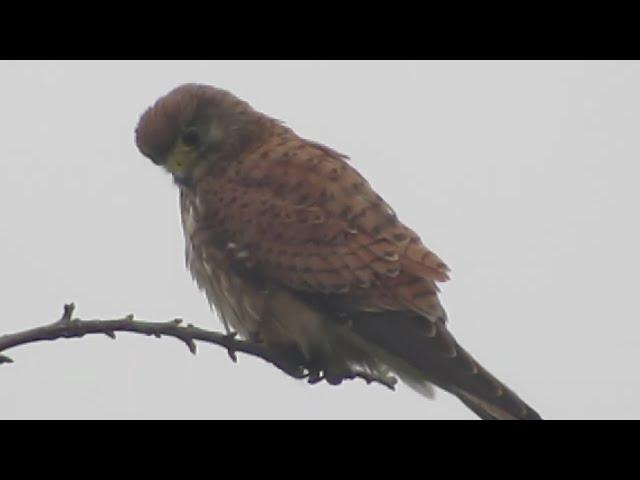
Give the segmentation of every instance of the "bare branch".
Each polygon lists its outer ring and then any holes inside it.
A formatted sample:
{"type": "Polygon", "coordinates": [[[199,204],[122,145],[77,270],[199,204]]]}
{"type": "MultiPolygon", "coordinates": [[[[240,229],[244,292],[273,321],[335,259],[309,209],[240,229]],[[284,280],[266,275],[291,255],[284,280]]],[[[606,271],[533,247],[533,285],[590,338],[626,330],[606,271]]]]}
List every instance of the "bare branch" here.
{"type": "MultiPolygon", "coordinates": [[[[236,339],[236,333],[228,334],[205,330],[190,324],[185,326],[180,318],[165,322],[149,322],[134,319],[133,314],[120,319],[106,320],[83,320],[72,317],[76,306],[72,303],[64,305],[63,316],[54,323],[17,333],[0,336],[0,365],[4,363],[13,363],[12,359],[1,353],[7,350],[22,345],[45,341],[52,341],[64,338],[79,338],[89,335],[102,334],[116,340],[116,332],[128,332],[160,338],[164,336],[176,338],[184,343],[192,354],[197,354],[196,341],[218,345],[226,349],[232,361],[237,362],[236,351],[260,358],[272,364],[291,377],[298,379],[306,379],[311,383],[316,383],[323,378],[316,373],[310,372],[301,365],[293,365],[277,352],[256,343],[236,339]]],[[[369,383],[379,383],[393,390],[395,385],[391,380],[379,379],[362,372],[354,374],[344,379],[362,379],[369,383]]]]}

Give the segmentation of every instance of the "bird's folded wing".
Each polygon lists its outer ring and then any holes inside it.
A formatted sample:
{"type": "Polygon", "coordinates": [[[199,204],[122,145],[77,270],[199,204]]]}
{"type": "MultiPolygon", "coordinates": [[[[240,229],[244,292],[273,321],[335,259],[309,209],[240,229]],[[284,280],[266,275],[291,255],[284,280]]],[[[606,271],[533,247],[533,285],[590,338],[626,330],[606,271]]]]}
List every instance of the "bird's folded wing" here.
{"type": "Polygon", "coordinates": [[[443,316],[438,299],[436,282],[448,280],[448,268],[437,256],[423,245],[418,235],[401,223],[387,203],[375,193],[367,181],[338,154],[327,148],[308,142],[300,141],[294,148],[286,143],[268,146],[229,166],[224,175],[208,177],[198,187],[199,204],[205,205],[208,223],[224,238],[230,255],[239,263],[249,268],[259,269],[262,274],[297,290],[331,294],[346,294],[364,309],[410,309],[433,319],[443,316]]]}

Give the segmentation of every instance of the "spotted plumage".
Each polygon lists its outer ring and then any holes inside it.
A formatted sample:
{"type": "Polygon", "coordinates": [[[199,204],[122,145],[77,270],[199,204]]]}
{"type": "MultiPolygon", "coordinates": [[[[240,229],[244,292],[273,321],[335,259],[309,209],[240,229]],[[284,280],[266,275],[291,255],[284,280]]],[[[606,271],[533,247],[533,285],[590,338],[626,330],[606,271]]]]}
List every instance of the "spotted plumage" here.
{"type": "Polygon", "coordinates": [[[255,110],[226,91],[207,86],[190,84],[176,88],[143,113],[136,131],[136,141],[141,152],[172,173],[179,188],[188,267],[218,313],[228,330],[286,353],[292,364],[302,367],[334,384],[358,371],[388,381],[395,374],[423,393],[431,393],[431,382],[452,393],[483,418],[538,418],[536,413],[482,367],[456,342],[447,329],[445,312],[439,300],[437,283],[449,280],[447,264],[425,246],[418,235],[400,221],[392,209],[349,162],[347,157],[321,144],[301,138],[283,124],[255,110]]]}

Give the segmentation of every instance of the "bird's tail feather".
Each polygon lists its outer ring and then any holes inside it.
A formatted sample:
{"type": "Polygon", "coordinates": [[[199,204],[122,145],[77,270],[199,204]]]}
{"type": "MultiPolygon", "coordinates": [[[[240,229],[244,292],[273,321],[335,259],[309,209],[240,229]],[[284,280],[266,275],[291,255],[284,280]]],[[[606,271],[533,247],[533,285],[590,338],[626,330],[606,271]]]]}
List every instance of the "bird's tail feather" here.
{"type": "Polygon", "coordinates": [[[408,315],[401,312],[357,312],[350,315],[351,330],[358,336],[367,342],[374,345],[388,356],[397,359],[396,365],[390,365],[395,372],[415,389],[428,394],[427,383],[432,383],[456,396],[482,419],[542,419],[538,413],[475,361],[470,354],[460,347],[443,322],[432,322],[422,317],[408,315]],[[399,367],[402,362],[407,368],[399,367]]]}

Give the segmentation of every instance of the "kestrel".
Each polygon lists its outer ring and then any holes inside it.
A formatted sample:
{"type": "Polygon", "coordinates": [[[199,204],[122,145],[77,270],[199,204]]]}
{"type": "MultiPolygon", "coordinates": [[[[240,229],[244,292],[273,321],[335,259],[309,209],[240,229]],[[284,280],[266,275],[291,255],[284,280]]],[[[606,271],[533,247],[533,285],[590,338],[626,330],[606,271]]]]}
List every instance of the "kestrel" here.
{"type": "Polygon", "coordinates": [[[324,145],[301,138],[281,122],[263,114],[225,90],[206,85],[188,84],[175,88],[143,113],[136,130],[136,144],[143,154],[171,173],[179,189],[182,221],[186,243],[186,264],[228,330],[276,351],[293,364],[334,385],[359,373],[387,382],[397,376],[418,391],[430,396],[433,384],[453,394],[482,419],[537,419],[541,416],[481,366],[456,341],[447,328],[447,316],[439,300],[437,282],[448,281],[448,266],[423,244],[419,236],[400,221],[392,209],[348,162],[348,157],[324,145]]]}

